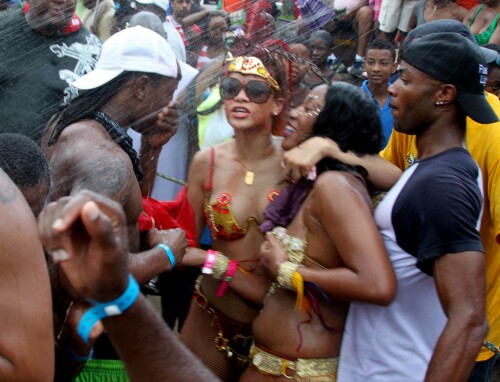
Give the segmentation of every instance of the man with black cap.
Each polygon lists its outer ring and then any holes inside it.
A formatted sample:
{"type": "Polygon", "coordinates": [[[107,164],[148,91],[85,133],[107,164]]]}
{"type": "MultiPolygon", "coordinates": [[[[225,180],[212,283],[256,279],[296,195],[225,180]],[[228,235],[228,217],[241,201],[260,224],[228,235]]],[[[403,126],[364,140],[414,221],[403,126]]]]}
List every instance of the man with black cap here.
{"type": "Polygon", "coordinates": [[[485,313],[485,266],[482,246],[478,231],[482,209],[481,172],[463,146],[466,116],[484,124],[499,121],[483,95],[487,72],[485,59],[478,46],[457,33],[435,33],[413,40],[404,46],[399,80],[390,87],[391,101],[396,131],[415,136],[420,159],[406,171],[375,210],[375,218],[383,237],[398,280],[398,293],[393,303],[386,308],[365,304],[352,304],[350,308],[340,357],[339,381],[466,381],[472,371],[475,359],[487,332],[485,313]]]}
{"type": "MultiPolygon", "coordinates": [[[[469,382],[482,382],[488,380],[495,362],[498,356],[493,350],[500,345],[500,311],[498,307],[500,303],[500,168],[499,164],[500,156],[500,123],[482,124],[467,117],[466,124],[465,146],[481,169],[484,194],[484,208],[482,216],[480,231],[481,238],[484,248],[486,267],[486,314],[489,325],[489,331],[485,343],[477,357],[477,361],[469,382]]],[[[387,146],[381,153],[382,157],[396,165],[403,170],[412,164],[419,155],[416,143],[415,137],[393,130],[387,146]]],[[[436,20],[422,25],[410,32],[406,39],[407,43],[431,33],[437,33],[450,32],[459,34],[474,42],[476,41],[468,28],[460,22],[453,20],[436,20]]],[[[500,112],[500,102],[494,94],[485,93],[486,99],[498,116],[500,112]]],[[[486,59],[489,64],[495,61],[498,56],[496,51],[480,47],[486,59]]]]}

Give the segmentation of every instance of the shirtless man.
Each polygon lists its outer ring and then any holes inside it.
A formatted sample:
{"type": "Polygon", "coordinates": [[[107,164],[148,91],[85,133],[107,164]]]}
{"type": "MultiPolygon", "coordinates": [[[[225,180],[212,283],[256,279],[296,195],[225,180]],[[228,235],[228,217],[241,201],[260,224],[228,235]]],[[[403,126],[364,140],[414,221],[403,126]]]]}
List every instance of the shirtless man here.
{"type": "MultiPolygon", "coordinates": [[[[169,45],[161,36],[151,30],[140,27],[132,27],[115,34],[106,41],[95,70],[73,84],[78,88],[87,91],[54,117],[52,125],[44,134],[42,146],[50,162],[53,173],[54,186],[50,194],[51,201],[73,194],[80,190],[93,190],[118,202],[124,208],[129,234],[129,269],[141,286],[160,273],[170,270],[182,259],[186,245],[185,234],[180,230],[159,231],[154,228],[148,232],[146,243],[141,246],[137,223],[139,215],[142,211],[142,200],[140,182],[142,173],[139,159],[124,128],[132,125],[135,130],[143,134],[143,144],[149,145],[151,150],[166,143],[177,130],[177,114],[176,105],[169,102],[181,76],[179,66],[169,45]]],[[[90,349],[77,341],[72,341],[72,351],[79,356],[86,355],[90,349]]],[[[115,355],[108,352],[95,358],[115,359],[115,355]]],[[[55,259],[64,259],[68,254],[63,251],[55,253],[55,259]]],[[[72,302],[77,296],[71,293],[68,309],[72,307],[72,302]]]]}
{"type": "MultiPolygon", "coordinates": [[[[131,146],[131,140],[122,126],[131,126],[146,137],[151,147],[162,145],[176,132],[177,113],[175,104],[169,102],[181,76],[180,70],[170,47],[161,36],[145,28],[135,27],[119,32],[106,41],[96,69],[76,82],[74,86],[83,90],[89,90],[54,118],[54,122],[44,135],[42,147],[50,161],[54,182],[50,197],[53,201],[83,189],[93,190],[107,196],[120,203],[125,210],[129,231],[129,250],[136,253],[140,248],[137,220],[142,210],[140,182],[142,175],[137,155],[131,146]],[[160,60],[157,64],[155,55],[160,60]]],[[[130,269],[142,284],[156,275],[171,268],[165,253],[161,248],[156,248],[130,257],[130,269]]],[[[175,231],[161,233],[153,229],[149,235],[149,247],[168,240],[174,246],[173,250],[179,260],[182,255],[184,242],[183,235],[175,231]]]]}
{"type": "Polygon", "coordinates": [[[0,219],[5,223],[0,226],[0,319],[2,323],[2,334],[0,338],[0,381],[51,381],[54,375],[54,352],[52,322],[52,308],[49,279],[42,247],[38,238],[35,218],[23,196],[5,173],[0,169],[0,219]]]}
{"type": "MultiPolygon", "coordinates": [[[[39,231],[44,245],[52,254],[63,249],[69,256],[65,259],[56,259],[73,288],[81,295],[101,304],[114,300],[126,290],[130,280],[127,270],[127,236],[126,217],[120,205],[101,195],[86,190],[48,205],[42,213],[39,222],[39,231]]],[[[180,342],[154,309],[137,290],[131,304],[118,315],[101,319],[105,329],[125,364],[128,378],[133,381],[199,381],[212,382],[217,380],[180,342]],[[148,351],[143,351],[145,343],[148,351]]],[[[33,354],[29,353],[32,368],[36,364],[33,360],[38,354],[44,360],[43,365],[53,365],[44,352],[38,351],[33,354]]],[[[51,380],[48,376],[39,380],[51,380]]],[[[27,328],[33,329],[34,325],[30,324],[27,328]]],[[[0,378],[6,380],[1,371],[0,378]]],[[[33,304],[21,306],[41,306],[33,304]]],[[[32,323],[31,316],[27,316],[32,323]]]]}

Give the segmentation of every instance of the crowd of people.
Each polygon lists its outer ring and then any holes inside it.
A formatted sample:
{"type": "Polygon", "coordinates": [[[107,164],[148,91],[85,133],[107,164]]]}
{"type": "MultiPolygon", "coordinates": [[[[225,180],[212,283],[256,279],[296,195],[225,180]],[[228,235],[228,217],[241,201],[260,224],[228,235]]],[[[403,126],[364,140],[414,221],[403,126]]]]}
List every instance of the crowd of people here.
{"type": "Polygon", "coordinates": [[[5,218],[0,228],[0,319],[5,325],[0,341],[0,381],[256,381],[341,382],[444,381],[493,382],[500,347],[500,35],[497,29],[500,0],[299,0],[289,2],[293,22],[278,21],[288,4],[268,0],[237,2],[220,0],[216,10],[194,0],[81,0],[0,1],[0,216],[5,218]],[[149,295],[161,295],[161,307],[151,305],[149,295]]]}

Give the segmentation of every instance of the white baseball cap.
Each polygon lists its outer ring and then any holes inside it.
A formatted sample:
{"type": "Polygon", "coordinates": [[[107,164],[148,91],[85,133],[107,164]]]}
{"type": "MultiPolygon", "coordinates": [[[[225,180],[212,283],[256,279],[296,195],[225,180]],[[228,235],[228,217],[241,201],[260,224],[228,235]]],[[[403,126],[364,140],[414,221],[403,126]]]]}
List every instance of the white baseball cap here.
{"type": "Polygon", "coordinates": [[[178,74],[178,69],[176,57],[172,49],[162,36],[152,30],[139,26],[135,26],[123,30],[113,35],[103,43],[101,53],[94,70],[83,76],[71,84],[77,88],[84,90],[93,89],[101,86],[112,80],[125,71],[129,71],[150,73],[154,73],[168,77],[177,78],[178,74]]]}
{"type": "Polygon", "coordinates": [[[169,0],[136,0],[138,3],[143,4],[153,4],[161,8],[166,11],[169,5],[169,0]]]}

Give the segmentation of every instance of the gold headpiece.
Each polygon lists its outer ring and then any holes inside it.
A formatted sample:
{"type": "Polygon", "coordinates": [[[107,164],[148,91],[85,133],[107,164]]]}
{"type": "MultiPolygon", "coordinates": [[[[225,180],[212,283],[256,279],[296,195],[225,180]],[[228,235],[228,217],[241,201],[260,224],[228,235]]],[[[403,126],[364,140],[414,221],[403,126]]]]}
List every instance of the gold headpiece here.
{"type": "Polygon", "coordinates": [[[243,56],[233,57],[230,55],[227,60],[230,61],[228,71],[231,72],[237,72],[246,75],[255,75],[260,77],[266,80],[273,89],[278,93],[280,92],[280,88],[276,80],[272,77],[263,64],[259,58],[253,57],[249,57],[243,56]]]}

